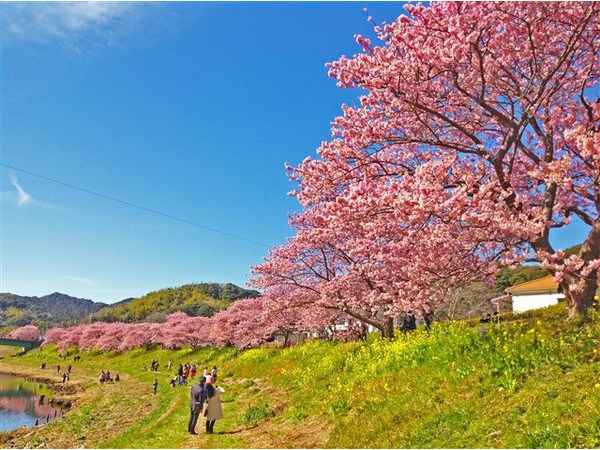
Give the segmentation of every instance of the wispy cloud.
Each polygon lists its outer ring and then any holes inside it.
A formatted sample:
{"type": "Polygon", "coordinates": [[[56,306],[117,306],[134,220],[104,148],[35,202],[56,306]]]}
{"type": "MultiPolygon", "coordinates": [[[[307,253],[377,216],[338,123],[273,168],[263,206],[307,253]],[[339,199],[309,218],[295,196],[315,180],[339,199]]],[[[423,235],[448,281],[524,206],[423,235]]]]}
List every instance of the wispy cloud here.
{"type": "Polygon", "coordinates": [[[15,40],[42,43],[53,42],[59,40],[71,44],[75,44],[82,39],[88,40],[93,39],[99,43],[112,44],[117,42],[118,38],[135,30],[140,21],[141,9],[148,10],[144,3],[124,2],[63,2],[41,3],[36,2],[12,3],[3,3],[2,27],[5,35],[5,41],[15,40]]]}
{"type": "Polygon", "coordinates": [[[55,210],[59,209],[57,206],[41,201],[34,197],[22,186],[14,172],[9,173],[9,180],[14,189],[8,190],[2,190],[0,193],[0,199],[5,202],[15,205],[20,208],[33,207],[38,207],[46,209],[55,210]]]}
{"type": "Polygon", "coordinates": [[[62,279],[67,281],[71,281],[76,283],[81,284],[88,286],[95,286],[96,282],[92,279],[75,276],[67,275],[66,275],[59,277],[62,279]]]}
{"type": "Polygon", "coordinates": [[[33,198],[19,185],[17,178],[15,174],[10,174],[10,181],[17,191],[17,196],[16,201],[18,206],[23,206],[27,204],[30,204],[34,202],[33,198]]]}

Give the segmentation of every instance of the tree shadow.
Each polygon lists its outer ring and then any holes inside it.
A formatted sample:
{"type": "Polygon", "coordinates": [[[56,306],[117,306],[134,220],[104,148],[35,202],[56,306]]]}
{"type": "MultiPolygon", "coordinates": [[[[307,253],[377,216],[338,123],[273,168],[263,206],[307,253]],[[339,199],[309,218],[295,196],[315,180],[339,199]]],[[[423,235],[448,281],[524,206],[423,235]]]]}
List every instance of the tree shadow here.
{"type": "Polygon", "coordinates": [[[236,430],[228,431],[221,431],[215,432],[212,434],[224,435],[237,434],[242,432],[251,430],[258,427],[258,424],[255,424],[255,425],[248,427],[236,430]]]}

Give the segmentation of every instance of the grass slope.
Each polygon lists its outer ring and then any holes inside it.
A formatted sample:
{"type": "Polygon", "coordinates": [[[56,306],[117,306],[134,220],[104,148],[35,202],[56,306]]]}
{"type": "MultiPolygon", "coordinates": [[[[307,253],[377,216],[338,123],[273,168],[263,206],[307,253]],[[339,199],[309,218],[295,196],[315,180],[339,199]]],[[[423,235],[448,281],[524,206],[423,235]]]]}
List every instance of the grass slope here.
{"type": "MultiPolygon", "coordinates": [[[[11,446],[171,448],[254,447],[418,447],[422,448],[497,447],[551,448],[556,447],[600,447],[600,322],[584,329],[565,321],[564,305],[516,316],[508,315],[502,324],[489,324],[481,340],[479,322],[436,323],[430,336],[420,331],[387,343],[371,335],[367,343],[311,342],[283,350],[268,347],[242,352],[231,349],[136,350],[122,355],[86,353],[74,369],[74,381],[86,388],[77,397],[74,409],[56,422],[42,427],[0,435],[0,444],[11,446]],[[143,371],[143,365],[154,359],[161,361],[161,369],[170,357],[175,363],[190,361],[202,366],[216,364],[221,368],[225,418],[217,423],[215,435],[190,436],[185,432],[188,418],[188,388],[169,388],[170,374],[159,372],[159,395],[152,396],[150,385],[156,374],[143,371]],[[95,379],[99,370],[108,368],[123,375],[123,382],[101,386],[95,379]]],[[[43,359],[50,365],[61,363],[54,348],[44,348],[39,356],[34,352],[20,358],[4,357],[2,367],[36,376],[50,374],[37,368],[43,359]]]]}

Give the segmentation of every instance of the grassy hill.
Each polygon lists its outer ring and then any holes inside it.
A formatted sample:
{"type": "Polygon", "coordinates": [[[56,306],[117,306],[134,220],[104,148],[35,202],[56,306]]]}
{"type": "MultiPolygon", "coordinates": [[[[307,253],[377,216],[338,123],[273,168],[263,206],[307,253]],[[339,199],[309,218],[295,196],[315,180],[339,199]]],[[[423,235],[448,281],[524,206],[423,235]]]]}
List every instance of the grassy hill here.
{"type": "Polygon", "coordinates": [[[117,321],[128,322],[149,321],[160,322],[170,313],[181,311],[193,316],[210,316],[219,310],[226,308],[231,302],[241,298],[250,297],[256,297],[259,293],[253,290],[248,290],[232,284],[198,283],[156,291],[136,299],[130,299],[102,308],[92,316],[92,320],[111,322],[117,321]]]}
{"type": "MultiPolygon", "coordinates": [[[[19,446],[141,448],[290,447],[384,447],[456,448],[460,447],[597,448],[600,444],[600,322],[586,329],[565,321],[566,312],[563,304],[522,315],[506,315],[502,323],[488,325],[482,337],[479,322],[435,323],[430,336],[421,330],[392,341],[382,341],[372,334],[367,341],[350,343],[315,341],[283,350],[271,346],[237,353],[236,349],[137,350],[123,354],[86,353],[74,367],[72,382],[82,386],[73,410],[56,422],[33,430],[0,435],[0,445],[19,446]],[[167,360],[196,362],[200,367],[218,365],[226,392],[223,397],[224,420],[217,422],[215,435],[189,436],[186,432],[189,388],[169,388],[168,381],[172,375],[164,367],[167,360]],[[121,374],[122,383],[102,386],[95,380],[99,371],[108,368],[121,374]],[[158,374],[142,370],[154,358],[162,364],[158,374]],[[158,396],[152,396],[150,384],[156,376],[159,382],[158,396]]],[[[3,369],[59,379],[55,372],[39,370],[40,360],[50,365],[63,363],[54,347],[20,357],[3,359],[3,369]]]]}

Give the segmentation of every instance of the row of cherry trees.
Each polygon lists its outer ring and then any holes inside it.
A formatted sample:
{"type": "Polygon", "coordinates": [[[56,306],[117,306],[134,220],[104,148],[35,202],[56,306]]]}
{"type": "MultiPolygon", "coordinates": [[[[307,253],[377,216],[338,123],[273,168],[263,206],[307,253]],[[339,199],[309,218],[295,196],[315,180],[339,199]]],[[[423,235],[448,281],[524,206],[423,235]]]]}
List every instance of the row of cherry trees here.
{"type": "Polygon", "coordinates": [[[343,114],[332,123],[332,139],[319,146],[317,158],[308,157],[297,168],[288,167],[291,179],[299,185],[294,193],[304,210],[290,219],[296,233],[285,245],[272,250],[264,263],[254,268],[254,286],[263,289],[266,296],[289,306],[308,305],[342,312],[381,329],[388,337],[393,334],[392,317],[406,310],[428,310],[465,282],[490,276],[501,264],[513,265],[527,261],[537,262],[552,273],[565,293],[571,317],[587,315],[597,289],[600,260],[600,105],[598,98],[600,34],[599,3],[590,2],[447,2],[404,6],[407,12],[391,24],[375,25],[378,46],[360,35],[356,39],[363,52],[329,64],[329,74],[342,87],[364,90],[357,106],[342,106],[343,114]],[[551,231],[568,225],[574,216],[588,226],[589,232],[578,255],[567,257],[550,244],[551,231]]]}
{"type": "Polygon", "coordinates": [[[40,332],[37,326],[33,325],[28,325],[21,327],[17,328],[10,332],[6,337],[10,339],[22,340],[31,341],[38,341],[40,338],[40,332]]]}
{"type": "Polygon", "coordinates": [[[235,301],[229,308],[209,318],[203,317],[192,317],[180,312],[169,315],[164,323],[115,323],[99,322],[88,324],[82,324],[65,328],[55,328],[47,331],[43,345],[56,344],[61,350],[76,347],[81,350],[118,351],[125,351],[157,344],[167,348],[177,348],[183,346],[191,346],[196,348],[208,345],[223,346],[233,345],[240,348],[255,347],[277,335],[281,335],[286,345],[292,332],[297,331],[321,332],[341,318],[339,312],[315,308],[286,307],[259,297],[235,301]]]}

